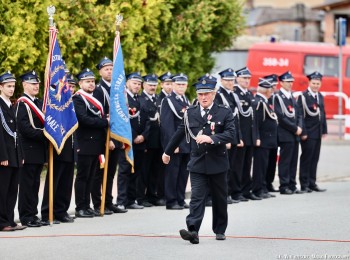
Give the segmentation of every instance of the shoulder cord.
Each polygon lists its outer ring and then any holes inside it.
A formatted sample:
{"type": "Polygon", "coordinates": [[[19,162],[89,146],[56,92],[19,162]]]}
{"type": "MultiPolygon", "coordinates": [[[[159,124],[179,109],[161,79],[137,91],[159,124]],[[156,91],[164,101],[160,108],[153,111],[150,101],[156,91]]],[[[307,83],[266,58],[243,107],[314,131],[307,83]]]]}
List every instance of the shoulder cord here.
{"type": "MultiPolygon", "coordinates": [[[[37,128],[34,124],[32,113],[30,108],[25,102],[21,102],[25,105],[27,111],[29,120],[31,125],[33,129],[39,130],[43,130],[43,128],[37,128]]],[[[17,117],[19,105],[18,103],[16,111],[16,119],[17,117]]]]}
{"type": "MultiPolygon", "coordinates": [[[[194,139],[195,141],[196,137],[191,130],[189,126],[189,121],[187,109],[184,114],[185,133],[186,141],[188,143],[190,143],[190,138],[194,139]]],[[[201,131],[197,134],[200,135],[202,134],[201,131]]]]}
{"type": "Polygon", "coordinates": [[[239,113],[243,116],[246,117],[252,116],[253,118],[253,111],[252,107],[248,107],[250,108],[246,110],[248,111],[244,111],[240,103],[240,101],[237,95],[234,92],[234,95],[233,95],[235,99],[239,113]]]}
{"type": "Polygon", "coordinates": [[[168,103],[171,110],[172,110],[176,117],[180,118],[178,119],[182,119],[184,118],[179,115],[178,114],[172,102],[168,97],[167,99],[168,103]]]}
{"type": "Polygon", "coordinates": [[[107,101],[108,105],[109,108],[110,106],[110,97],[106,89],[101,85],[100,87],[101,87],[104,94],[104,102],[107,101]]]}
{"type": "Polygon", "coordinates": [[[101,118],[102,118],[101,113],[101,111],[97,111],[97,112],[91,109],[90,104],[83,95],[80,95],[82,98],[84,102],[85,103],[88,110],[95,115],[101,118]]]}
{"type": "Polygon", "coordinates": [[[278,123],[278,119],[277,116],[275,112],[270,112],[265,102],[261,101],[260,101],[257,106],[256,110],[258,110],[261,103],[262,103],[263,107],[263,120],[264,122],[266,117],[265,115],[267,114],[271,119],[277,121],[278,123]],[[266,111],[266,114],[265,113],[266,111]]]}
{"type": "Polygon", "coordinates": [[[317,106],[316,112],[314,112],[310,111],[310,110],[307,105],[306,100],[304,95],[301,95],[302,101],[303,110],[304,118],[306,117],[306,113],[307,114],[312,117],[313,117],[319,116],[319,118],[321,117],[320,112],[319,106],[318,108],[317,106]]]}
{"type": "MultiPolygon", "coordinates": [[[[223,94],[224,93],[219,92],[221,93],[219,93],[221,98],[222,98],[223,104],[229,108],[230,108],[230,106],[227,100],[223,94]]],[[[232,111],[233,117],[237,117],[236,116],[238,113],[238,109],[236,106],[233,112],[232,111]]],[[[235,93],[232,94],[235,95],[235,93]]]]}
{"type": "Polygon", "coordinates": [[[273,98],[273,107],[275,107],[275,98],[277,97],[279,101],[281,107],[282,113],[286,115],[289,118],[295,118],[295,109],[293,109],[293,112],[289,112],[281,97],[280,98],[279,94],[275,94],[273,98]]]}
{"type": "Polygon", "coordinates": [[[5,119],[1,108],[0,109],[0,115],[2,124],[5,130],[10,136],[14,138],[14,139],[16,145],[17,133],[15,132],[13,132],[7,124],[5,119]]]}

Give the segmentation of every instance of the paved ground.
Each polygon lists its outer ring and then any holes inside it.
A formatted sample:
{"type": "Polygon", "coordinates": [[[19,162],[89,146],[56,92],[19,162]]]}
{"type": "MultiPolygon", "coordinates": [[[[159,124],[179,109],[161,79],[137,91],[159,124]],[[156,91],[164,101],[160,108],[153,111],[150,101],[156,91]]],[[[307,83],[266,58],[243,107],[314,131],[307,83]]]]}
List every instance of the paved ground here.
{"type": "Polygon", "coordinates": [[[179,237],[178,230],[185,227],[185,220],[188,210],[178,211],[169,211],[161,207],[155,207],[142,210],[131,210],[127,213],[91,219],[79,219],[73,224],[61,224],[51,227],[33,228],[11,233],[0,233],[0,259],[158,259],[350,259],[350,227],[349,223],[350,209],[349,203],[350,193],[349,185],[350,177],[350,166],[349,162],[350,147],[349,143],[330,138],[324,142],[319,167],[319,185],[323,188],[328,188],[327,192],[287,196],[277,194],[276,198],[255,202],[249,202],[229,205],[229,222],[226,241],[216,241],[211,230],[211,208],[207,208],[206,215],[201,228],[199,245],[192,245],[179,237]]]}

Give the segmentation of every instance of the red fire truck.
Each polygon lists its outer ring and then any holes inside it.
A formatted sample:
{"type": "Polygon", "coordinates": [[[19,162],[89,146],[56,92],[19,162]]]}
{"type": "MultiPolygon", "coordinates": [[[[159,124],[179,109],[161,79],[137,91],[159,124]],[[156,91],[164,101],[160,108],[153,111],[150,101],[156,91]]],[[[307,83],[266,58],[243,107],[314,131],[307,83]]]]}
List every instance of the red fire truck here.
{"type": "MultiPolygon", "coordinates": [[[[339,47],[331,44],[317,43],[293,42],[282,42],[278,43],[259,43],[254,45],[249,49],[247,65],[252,73],[251,87],[257,86],[258,78],[274,73],[279,75],[289,70],[293,75],[295,79],[293,86],[293,91],[301,91],[306,89],[308,85],[308,80],[305,75],[309,74],[317,70],[324,75],[321,90],[323,92],[338,92],[339,61],[338,57],[339,53],[339,47]]],[[[350,97],[350,47],[346,46],[342,48],[342,66],[343,92],[350,97]]],[[[338,98],[334,96],[325,96],[327,117],[338,114],[338,98]]],[[[343,109],[344,112],[344,104],[343,109]]]]}

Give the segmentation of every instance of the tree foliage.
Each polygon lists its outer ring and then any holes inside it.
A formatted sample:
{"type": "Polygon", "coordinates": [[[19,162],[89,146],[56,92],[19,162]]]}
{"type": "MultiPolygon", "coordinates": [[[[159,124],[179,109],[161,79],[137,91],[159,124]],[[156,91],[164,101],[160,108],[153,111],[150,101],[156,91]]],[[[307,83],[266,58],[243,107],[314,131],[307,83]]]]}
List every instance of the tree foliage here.
{"type": "Polygon", "coordinates": [[[18,76],[27,71],[33,69],[39,72],[42,79],[43,78],[48,51],[48,16],[45,8],[51,4],[56,7],[56,13],[54,19],[59,32],[58,38],[60,43],[63,56],[69,69],[74,75],[87,66],[95,71],[95,64],[104,56],[112,57],[113,42],[115,34],[115,14],[123,13],[124,19],[121,29],[121,38],[126,72],[136,71],[160,74],[169,70],[174,73],[183,72],[189,75],[191,83],[203,74],[210,71],[214,64],[211,53],[220,51],[231,45],[232,39],[238,35],[243,27],[242,8],[239,0],[123,0],[39,0],[1,0],[0,14],[0,74],[9,69],[18,76]]]}

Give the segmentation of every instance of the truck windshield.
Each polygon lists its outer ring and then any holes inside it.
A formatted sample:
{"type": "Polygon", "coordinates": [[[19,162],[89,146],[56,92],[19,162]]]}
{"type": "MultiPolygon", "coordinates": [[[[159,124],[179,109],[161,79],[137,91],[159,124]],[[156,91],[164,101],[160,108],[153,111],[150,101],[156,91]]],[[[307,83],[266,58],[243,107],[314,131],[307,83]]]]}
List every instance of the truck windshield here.
{"type": "Polygon", "coordinates": [[[307,75],[315,71],[318,71],[325,76],[330,77],[338,77],[338,57],[332,56],[325,56],[311,55],[307,55],[306,57],[305,55],[304,66],[304,74],[307,75]]]}

